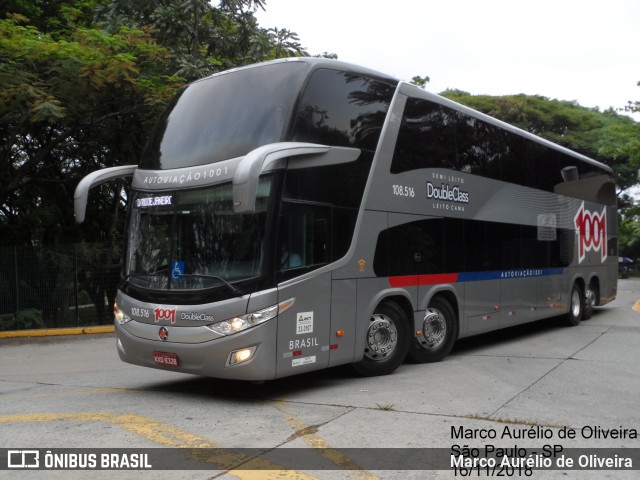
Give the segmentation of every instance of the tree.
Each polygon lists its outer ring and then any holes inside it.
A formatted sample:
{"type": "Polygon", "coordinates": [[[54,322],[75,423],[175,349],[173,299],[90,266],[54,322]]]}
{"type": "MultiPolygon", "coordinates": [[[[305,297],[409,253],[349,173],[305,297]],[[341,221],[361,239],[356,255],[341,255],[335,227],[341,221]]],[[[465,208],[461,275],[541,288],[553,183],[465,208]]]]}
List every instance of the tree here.
{"type": "Polygon", "coordinates": [[[308,54],[303,48],[300,42],[299,36],[295,33],[287,29],[272,28],[267,31],[271,42],[274,45],[273,50],[273,55],[276,59],[280,58],[300,56],[308,56],[308,54]]]}
{"type": "Polygon", "coordinates": [[[104,291],[112,301],[117,281],[127,184],[110,182],[98,188],[91,194],[86,223],[79,227],[73,222],[73,193],[79,179],[91,171],[104,167],[137,163],[155,120],[179,88],[189,81],[220,70],[291,54],[305,54],[295,33],[282,29],[276,37],[258,26],[254,13],[257,8],[264,8],[264,0],[220,0],[216,5],[204,0],[5,0],[0,11],[0,228],[0,245],[25,245],[39,274],[25,278],[19,285],[5,274],[0,275],[0,285],[8,298],[20,288],[20,306],[15,299],[15,310],[33,306],[49,326],[60,326],[69,313],[71,283],[80,282],[79,288],[89,293],[99,315],[104,312],[104,291]],[[88,266],[69,280],[66,275],[71,259],[64,248],[29,248],[87,240],[79,249],[88,266]]]}
{"type": "Polygon", "coordinates": [[[89,224],[80,230],[74,225],[72,210],[73,189],[81,177],[96,168],[137,163],[155,120],[168,101],[184,83],[217,71],[283,56],[306,54],[295,33],[285,29],[270,31],[259,27],[254,13],[266,3],[262,0],[222,0],[217,5],[202,0],[7,0],[0,21],[0,140],[0,244],[53,243],[80,239],[109,240],[122,218],[122,185],[103,185],[90,199],[104,214],[88,216],[89,224]]]}
{"type": "Polygon", "coordinates": [[[114,31],[123,26],[144,29],[150,32],[157,41],[172,53],[172,61],[168,68],[170,72],[189,81],[226,69],[271,58],[271,51],[274,45],[267,31],[259,27],[254,14],[258,8],[264,9],[265,2],[261,0],[222,0],[217,6],[206,0],[112,0],[97,8],[98,24],[109,31],[114,31]]]}
{"type": "MultiPolygon", "coordinates": [[[[626,106],[625,110],[630,112],[632,113],[636,113],[640,112],[640,101],[629,101],[627,106],[626,106]]],[[[638,82],[636,86],[640,86],[640,82],[638,82]]]]}
{"type": "Polygon", "coordinates": [[[426,84],[430,82],[430,78],[427,76],[424,77],[420,76],[415,76],[412,78],[410,83],[419,87],[424,88],[426,87],[426,84]]]}
{"type": "MultiPolygon", "coordinates": [[[[149,126],[149,113],[161,108],[180,84],[179,79],[166,75],[161,67],[170,55],[144,31],[125,27],[112,34],[77,23],[79,11],[69,7],[61,17],[69,27],[63,31],[46,33],[31,25],[26,17],[16,14],[0,21],[0,111],[0,186],[2,243],[56,242],[72,221],[70,203],[78,176],[96,168],[137,161],[143,130],[149,126]]],[[[111,227],[103,225],[101,231],[109,231],[111,227]]]]}

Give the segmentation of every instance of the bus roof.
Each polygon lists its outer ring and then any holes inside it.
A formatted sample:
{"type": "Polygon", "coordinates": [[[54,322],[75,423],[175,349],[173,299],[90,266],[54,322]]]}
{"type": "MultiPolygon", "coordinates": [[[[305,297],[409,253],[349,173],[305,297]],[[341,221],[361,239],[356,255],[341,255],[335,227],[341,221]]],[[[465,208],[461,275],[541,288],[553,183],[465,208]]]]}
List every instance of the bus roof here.
{"type": "Polygon", "coordinates": [[[295,62],[306,64],[310,71],[322,68],[326,68],[351,72],[385,81],[392,84],[397,84],[399,92],[408,96],[422,98],[456,110],[494,125],[498,127],[558,151],[601,169],[609,174],[613,174],[613,170],[608,166],[600,162],[510,124],[442,96],[378,71],[350,63],[332,59],[312,57],[289,57],[240,67],[211,75],[202,79],[197,80],[191,83],[206,81],[207,79],[241,70],[256,68],[274,64],[295,62]]]}
{"type": "Polygon", "coordinates": [[[236,71],[254,68],[259,68],[264,66],[282,63],[289,63],[293,62],[306,64],[311,71],[320,68],[326,68],[351,72],[365,76],[371,77],[386,81],[395,84],[399,84],[400,80],[389,75],[378,71],[350,63],[332,59],[312,57],[289,57],[287,58],[277,59],[253,64],[219,72],[195,81],[193,83],[204,81],[210,78],[231,73],[236,71]]]}

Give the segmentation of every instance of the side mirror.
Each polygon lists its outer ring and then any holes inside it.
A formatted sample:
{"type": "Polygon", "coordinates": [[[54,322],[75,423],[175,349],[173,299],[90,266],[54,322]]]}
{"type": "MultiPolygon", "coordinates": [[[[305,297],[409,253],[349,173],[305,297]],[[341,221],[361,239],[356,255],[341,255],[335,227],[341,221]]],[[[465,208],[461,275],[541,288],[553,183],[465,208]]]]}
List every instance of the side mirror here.
{"type": "Polygon", "coordinates": [[[250,213],[255,211],[255,206],[259,177],[261,173],[277,169],[285,168],[289,162],[288,168],[307,168],[319,166],[347,163],[354,161],[359,157],[361,153],[359,149],[343,147],[331,147],[317,144],[290,142],[283,142],[262,146],[248,153],[239,163],[233,179],[233,200],[235,213],[250,213]]]}
{"type": "Polygon", "coordinates": [[[74,195],[74,210],[76,222],[81,223],[85,220],[86,208],[89,191],[91,188],[116,178],[123,178],[132,176],[138,165],[125,165],[127,166],[110,167],[93,172],[82,179],[76,188],[74,195]]]}

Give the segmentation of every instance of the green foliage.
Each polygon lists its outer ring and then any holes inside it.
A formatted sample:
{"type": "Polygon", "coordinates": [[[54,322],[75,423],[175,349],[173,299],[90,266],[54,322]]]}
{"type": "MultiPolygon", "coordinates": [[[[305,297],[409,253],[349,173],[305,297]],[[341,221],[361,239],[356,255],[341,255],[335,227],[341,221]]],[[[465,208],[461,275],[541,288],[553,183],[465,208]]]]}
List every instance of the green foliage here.
{"type": "Polygon", "coordinates": [[[422,88],[425,88],[427,83],[429,83],[430,79],[430,77],[426,76],[425,77],[419,76],[414,76],[411,80],[411,84],[418,86],[422,88]]]}
{"type": "Polygon", "coordinates": [[[272,28],[268,30],[268,35],[270,43],[274,45],[272,52],[275,59],[279,58],[301,56],[308,56],[308,54],[303,48],[300,42],[299,36],[295,32],[285,29],[272,28]]]}
{"type": "Polygon", "coordinates": [[[125,164],[136,164],[155,120],[168,101],[185,82],[228,68],[284,56],[306,55],[296,34],[286,29],[267,30],[259,27],[254,12],[266,6],[264,0],[222,0],[217,5],[204,0],[6,0],[0,15],[0,190],[0,244],[42,244],[83,240],[119,243],[116,232],[120,231],[127,184],[115,183],[101,186],[90,198],[88,221],[82,228],[74,225],[72,209],[73,190],[81,177],[94,169],[125,164]]]}
{"type": "Polygon", "coordinates": [[[254,13],[259,8],[264,9],[265,2],[261,0],[222,0],[217,6],[205,0],[113,0],[104,2],[96,10],[98,24],[112,33],[124,25],[134,28],[148,29],[157,41],[172,53],[172,62],[168,67],[171,72],[189,81],[225,69],[287,55],[292,49],[304,53],[296,34],[286,30],[274,32],[259,28],[254,13]]]}
{"type": "Polygon", "coordinates": [[[314,57],[319,58],[323,58],[336,60],[338,59],[338,55],[335,53],[334,53],[326,52],[326,51],[321,54],[314,55],[314,57]]]}
{"type": "Polygon", "coordinates": [[[42,318],[42,312],[39,310],[31,308],[18,311],[15,315],[3,315],[0,319],[0,331],[10,331],[36,329],[42,329],[47,327],[42,318]]]}
{"type": "MultiPolygon", "coordinates": [[[[632,113],[636,113],[640,112],[640,101],[629,101],[625,109],[625,110],[630,112],[632,113]]],[[[640,86],[640,82],[638,82],[637,85],[640,86]]]]}
{"type": "MultiPolygon", "coordinates": [[[[78,177],[93,169],[123,162],[136,162],[141,142],[137,137],[150,127],[149,117],[154,117],[181,84],[180,79],[166,74],[162,67],[171,54],[144,31],[123,26],[113,33],[78,24],[82,10],[60,7],[60,25],[65,21],[74,28],[47,33],[30,24],[23,15],[13,15],[0,21],[0,81],[4,87],[0,90],[0,198],[3,206],[0,216],[3,243],[56,242],[62,234],[77,235],[73,222],[70,200],[78,177]]],[[[104,218],[97,232],[109,231],[111,218],[104,218]]],[[[107,196],[107,203],[112,202],[119,192],[111,191],[107,196]]]]}

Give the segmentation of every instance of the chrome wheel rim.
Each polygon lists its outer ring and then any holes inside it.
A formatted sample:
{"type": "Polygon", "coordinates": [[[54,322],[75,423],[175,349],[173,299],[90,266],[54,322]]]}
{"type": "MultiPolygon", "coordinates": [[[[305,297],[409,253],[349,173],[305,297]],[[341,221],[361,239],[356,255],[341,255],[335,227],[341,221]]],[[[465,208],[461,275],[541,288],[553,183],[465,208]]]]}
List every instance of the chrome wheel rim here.
{"type": "Polygon", "coordinates": [[[438,310],[432,309],[428,309],[425,314],[423,326],[423,336],[427,343],[423,343],[423,347],[429,349],[435,349],[442,345],[445,340],[447,331],[447,326],[445,318],[438,310]]]}
{"type": "Polygon", "coordinates": [[[393,353],[397,345],[398,336],[396,326],[390,318],[381,314],[374,314],[371,319],[367,333],[365,351],[365,356],[370,359],[376,361],[383,360],[393,353]]]}
{"type": "Polygon", "coordinates": [[[573,291],[571,299],[571,313],[574,318],[580,318],[581,312],[581,303],[580,292],[577,288],[573,291]]]}
{"type": "Polygon", "coordinates": [[[587,308],[593,308],[595,304],[595,292],[591,289],[587,289],[585,295],[585,303],[587,308]]]}

